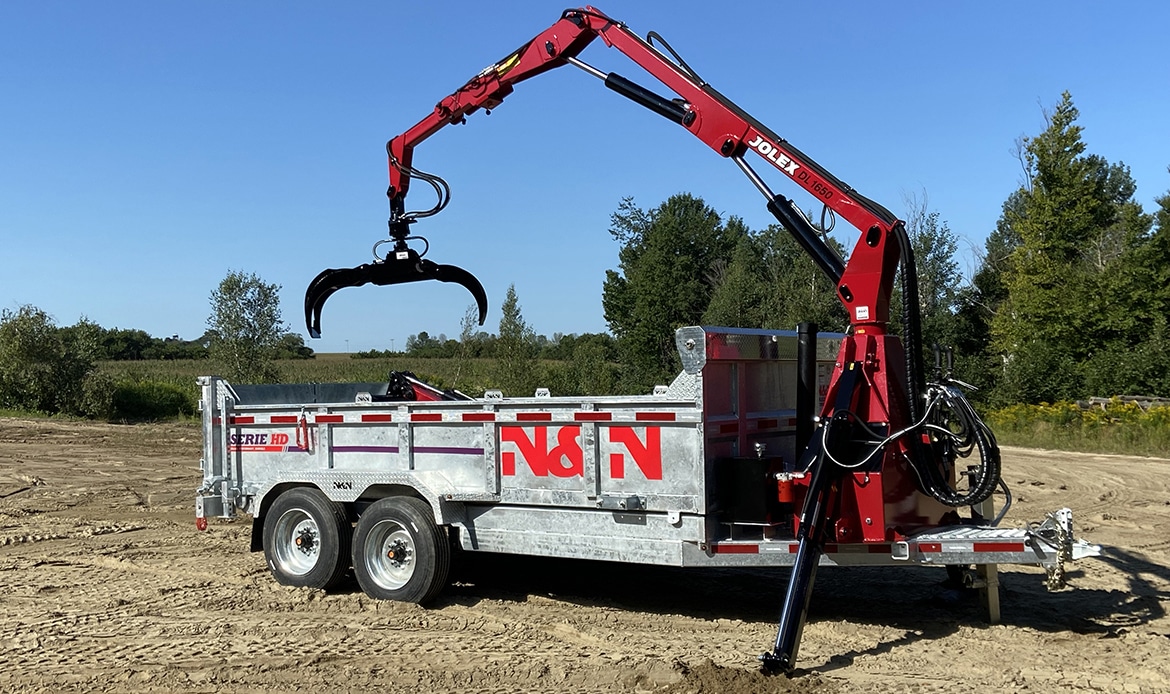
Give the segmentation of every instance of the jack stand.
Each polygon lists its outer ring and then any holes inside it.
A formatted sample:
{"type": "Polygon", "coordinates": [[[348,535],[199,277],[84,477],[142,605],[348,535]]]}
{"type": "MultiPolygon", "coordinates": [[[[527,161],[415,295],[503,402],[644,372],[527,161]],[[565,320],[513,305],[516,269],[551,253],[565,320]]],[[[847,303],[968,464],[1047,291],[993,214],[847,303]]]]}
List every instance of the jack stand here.
{"type": "MultiPolygon", "coordinates": [[[[997,564],[977,564],[976,573],[979,583],[980,598],[985,609],[985,614],[989,624],[998,624],[1001,620],[1000,598],[998,572],[997,564]]],[[[993,497],[989,497],[972,509],[975,515],[982,519],[993,518],[995,513],[993,497]]]]}

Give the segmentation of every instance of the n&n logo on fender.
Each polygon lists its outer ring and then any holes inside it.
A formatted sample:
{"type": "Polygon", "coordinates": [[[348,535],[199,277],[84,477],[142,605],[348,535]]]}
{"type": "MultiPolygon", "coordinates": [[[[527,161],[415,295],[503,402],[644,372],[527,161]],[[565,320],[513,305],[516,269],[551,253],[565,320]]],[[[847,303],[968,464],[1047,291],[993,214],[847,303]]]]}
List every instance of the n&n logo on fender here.
{"type": "MultiPolygon", "coordinates": [[[[580,425],[556,427],[546,426],[527,427],[515,426],[503,426],[499,429],[501,442],[514,444],[516,451],[501,451],[501,472],[503,476],[515,476],[517,457],[538,477],[584,477],[584,457],[580,441],[581,429],[580,425]],[[550,443],[550,432],[556,440],[550,443]]],[[[599,427],[599,432],[608,432],[608,443],[623,445],[627,453],[613,452],[609,453],[609,477],[613,479],[625,479],[628,458],[647,480],[662,480],[661,427],[645,427],[644,441],[631,426],[599,427]]]]}

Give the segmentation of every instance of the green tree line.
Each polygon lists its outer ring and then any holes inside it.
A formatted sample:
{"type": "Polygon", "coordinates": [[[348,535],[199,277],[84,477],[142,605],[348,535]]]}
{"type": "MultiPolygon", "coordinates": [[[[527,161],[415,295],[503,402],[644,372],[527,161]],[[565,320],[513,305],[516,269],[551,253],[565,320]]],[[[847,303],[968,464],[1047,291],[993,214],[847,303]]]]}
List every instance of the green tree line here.
{"type": "Polygon", "coordinates": [[[279,287],[265,283],[257,276],[232,270],[211,294],[212,311],[206,333],[197,340],[185,341],[176,337],[158,339],[141,330],[107,329],[85,318],[70,326],[58,326],[50,315],[31,304],[0,312],[0,409],[124,420],[147,419],[193,413],[195,407],[188,390],[172,384],[134,378],[116,379],[99,368],[100,362],[152,360],[209,360],[208,372],[217,371],[240,383],[271,380],[275,372],[271,364],[278,359],[308,359],[314,356],[301,337],[287,331],[275,299],[279,287]]]}
{"type": "MultiPolygon", "coordinates": [[[[71,342],[82,342],[90,346],[91,356],[98,361],[183,360],[208,359],[216,334],[210,331],[193,340],[185,340],[176,335],[164,338],[157,337],[139,329],[105,328],[84,318],[73,325],[60,327],[64,338],[71,342]]],[[[295,333],[287,332],[276,336],[272,357],[276,359],[292,359],[313,358],[315,352],[305,345],[303,337],[295,333]]]]}
{"type": "MultiPolygon", "coordinates": [[[[438,336],[432,336],[426,331],[408,336],[404,350],[400,351],[374,349],[352,353],[350,357],[356,359],[380,359],[403,355],[416,358],[452,359],[464,357],[480,359],[495,359],[502,348],[499,335],[483,331],[476,331],[466,340],[451,338],[441,332],[438,336]]],[[[542,360],[566,360],[570,358],[578,345],[585,344],[594,344],[601,349],[607,359],[616,362],[617,358],[616,342],[612,335],[605,333],[594,333],[572,334],[554,333],[551,337],[544,335],[533,335],[532,342],[535,358],[542,360]]]]}
{"type": "Polygon", "coordinates": [[[509,396],[531,396],[538,387],[546,387],[557,395],[604,395],[616,392],[623,367],[619,362],[615,338],[604,333],[537,335],[524,318],[516,290],[513,284],[508,290],[501,306],[501,318],[497,334],[476,330],[476,308],[470,305],[462,321],[460,338],[456,340],[442,334],[434,338],[425,331],[409,336],[404,353],[374,350],[352,354],[356,359],[381,359],[402,356],[413,358],[453,359],[462,363],[472,359],[491,361],[491,367],[473,383],[461,382],[458,370],[453,386],[470,393],[481,392],[487,389],[500,389],[509,396]]]}

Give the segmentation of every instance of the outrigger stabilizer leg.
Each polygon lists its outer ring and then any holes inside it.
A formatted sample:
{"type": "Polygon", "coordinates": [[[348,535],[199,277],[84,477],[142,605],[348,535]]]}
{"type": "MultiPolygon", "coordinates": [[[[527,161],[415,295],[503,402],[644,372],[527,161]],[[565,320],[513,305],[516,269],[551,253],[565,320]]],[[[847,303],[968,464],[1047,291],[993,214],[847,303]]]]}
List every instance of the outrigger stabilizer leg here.
{"type": "Polygon", "coordinates": [[[849,419],[849,406],[860,383],[861,363],[853,362],[845,368],[838,384],[833,415],[813,435],[800,460],[800,467],[812,472],[797,532],[797,551],[782,606],[774,649],[759,656],[764,672],[771,674],[781,673],[790,674],[794,670],[818,566],[824,551],[826,536],[826,523],[830,515],[830,505],[837,500],[837,485],[846,472],[827,452],[830,448],[839,456],[848,446],[852,428],[849,419]]]}
{"type": "Polygon", "coordinates": [[[773,650],[759,656],[764,671],[771,674],[781,673],[790,674],[794,669],[819,561],[824,551],[825,526],[833,486],[838,477],[839,468],[823,454],[823,428],[817,432],[804,458],[811,463],[812,475],[802,511],[797,537],[798,548],[782,606],[777,635],[773,650]]]}
{"type": "Polygon", "coordinates": [[[347,287],[356,287],[371,283],[382,286],[427,280],[437,280],[461,285],[471,292],[477,304],[480,326],[485,322],[487,310],[487,296],[482,284],[469,272],[453,265],[437,264],[422,257],[426,251],[421,254],[407,246],[406,240],[422,238],[406,236],[404,222],[397,228],[392,221],[391,226],[393,239],[380,241],[375,247],[375,261],[352,268],[325,269],[310,284],[306,291],[304,304],[306,324],[311,337],[319,339],[321,314],[325,302],[334,292],[347,287]],[[376,253],[377,245],[391,241],[395,244],[393,251],[384,258],[379,258],[376,253]]]}

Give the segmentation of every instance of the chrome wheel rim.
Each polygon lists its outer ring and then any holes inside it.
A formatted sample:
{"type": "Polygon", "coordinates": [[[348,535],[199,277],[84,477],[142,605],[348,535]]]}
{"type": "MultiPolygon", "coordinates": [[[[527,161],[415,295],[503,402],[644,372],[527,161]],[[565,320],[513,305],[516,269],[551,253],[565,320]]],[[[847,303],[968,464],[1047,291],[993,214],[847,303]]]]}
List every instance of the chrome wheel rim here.
{"type": "Polygon", "coordinates": [[[314,518],[303,509],[295,508],[284,512],[277,521],[275,533],[275,562],[282,572],[292,575],[301,576],[311,571],[317,564],[320,553],[320,531],[314,518]]]}
{"type": "Polygon", "coordinates": [[[373,527],[367,536],[363,549],[367,569],[374,582],[385,590],[401,590],[410,580],[416,568],[416,549],[413,537],[404,525],[395,520],[381,520],[373,527]]]}

